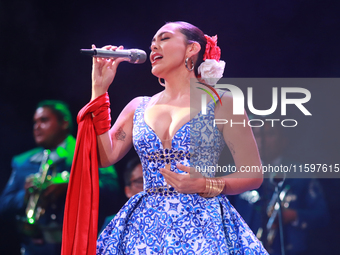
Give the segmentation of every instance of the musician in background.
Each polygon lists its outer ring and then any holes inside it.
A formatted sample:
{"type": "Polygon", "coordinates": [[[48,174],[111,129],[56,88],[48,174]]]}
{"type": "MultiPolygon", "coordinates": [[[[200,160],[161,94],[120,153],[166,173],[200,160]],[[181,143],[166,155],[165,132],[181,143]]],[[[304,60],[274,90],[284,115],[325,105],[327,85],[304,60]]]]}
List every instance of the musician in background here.
{"type": "MultiPolygon", "coordinates": [[[[72,117],[67,105],[63,101],[47,100],[39,103],[36,109],[33,119],[34,123],[33,128],[33,133],[36,144],[40,146],[16,156],[12,160],[12,174],[0,198],[0,217],[16,217],[17,227],[21,237],[21,254],[30,255],[56,255],[61,253],[61,240],[64,206],[69,176],[75,148],[75,138],[71,135],[73,126],[72,117]],[[46,177],[42,178],[44,170],[46,173],[46,177]],[[39,198],[36,203],[37,196],[39,198]]],[[[99,172],[100,186],[100,196],[105,198],[101,200],[111,199],[118,193],[119,189],[117,174],[113,167],[101,168],[99,172]]],[[[108,208],[100,204],[99,217],[99,224],[104,221],[104,216],[116,212],[118,208],[108,208]]]]}
{"type": "MultiPolygon", "coordinates": [[[[307,252],[309,239],[308,235],[311,230],[320,227],[324,227],[328,222],[328,211],[321,187],[317,179],[295,178],[286,178],[283,183],[282,188],[286,193],[282,205],[282,209],[283,229],[286,255],[293,255],[312,254],[307,252]]],[[[257,236],[265,245],[268,251],[272,255],[277,255],[281,254],[280,238],[278,228],[278,219],[276,218],[271,231],[274,235],[274,240],[268,242],[265,238],[270,231],[265,230],[268,219],[267,214],[267,208],[275,189],[275,180],[266,177],[260,189],[245,192],[235,197],[233,202],[234,206],[257,236]]],[[[281,164],[284,166],[293,164],[300,165],[285,156],[285,150],[288,144],[288,141],[284,132],[284,128],[277,124],[272,127],[271,122],[267,122],[261,127],[257,127],[253,128],[254,133],[260,152],[263,165],[280,166],[281,164]]]]}

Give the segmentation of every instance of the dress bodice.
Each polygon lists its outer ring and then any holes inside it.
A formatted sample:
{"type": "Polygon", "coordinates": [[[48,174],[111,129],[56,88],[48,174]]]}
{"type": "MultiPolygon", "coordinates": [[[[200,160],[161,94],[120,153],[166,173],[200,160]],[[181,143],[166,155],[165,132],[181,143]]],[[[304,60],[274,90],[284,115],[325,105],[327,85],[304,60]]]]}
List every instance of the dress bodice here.
{"type": "MultiPolygon", "coordinates": [[[[170,164],[170,170],[179,173],[183,172],[176,168],[176,164],[180,163],[184,165],[194,167],[199,170],[204,169],[208,166],[214,166],[218,163],[219,156],[225,144],[222,134],[218,128],[211,126],[211,121],[214,117],[215,105],[212,99],[207,106],[207,114],[204,115],[200,112],[188,122],[186,123],[176,132],[171,141],[171,148],[164,148],[161,140],[153,130],[145,121],[144,116],[150,97],[143,97],[140,104],[135,111],[133,127],[133,142],[135,149],[140,157],[143,168],[144,184],[144,190],[154,187],[165,186],[166,183],[163,177],[159,172],[159,168],[164,168],[166,164],[170,164]]],[[[202,174],[206,176],[213,176],[214,172],[209,173],[202,170],[202,174]]],[[[222,90],[221,94],[225,93],[222,90]]]]}

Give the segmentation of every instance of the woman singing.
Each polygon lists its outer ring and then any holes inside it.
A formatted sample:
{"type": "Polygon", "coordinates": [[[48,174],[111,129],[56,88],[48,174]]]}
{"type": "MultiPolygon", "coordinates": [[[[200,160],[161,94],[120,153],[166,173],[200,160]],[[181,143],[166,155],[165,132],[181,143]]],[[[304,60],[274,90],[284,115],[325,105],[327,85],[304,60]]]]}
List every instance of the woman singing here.
{"type": "MultiPolygon", "coordinates": [[[[234,122],[248,120],[246,114],[239,116],[232,116],[232,98],[230,93],[218,89],[216,97],[217,104],[213,100],[207,103],[206,115],[201,113],[201,97],[208,89],[203,71],[211,64],[223,69],[225,63],[219,60],[220,52],[216,44],[217,37],[208,37],[197,27],[185,22],[171,22],[160,28],[152,39],[150,58],[152,69],[152,74],[159,78],[160,84],[165,87],[161,92],[151,97],[136,97],[123,110],[110,130],[97,136],[98,156],[99,166],[105,167],[116,163],[128,152],[133,145],[139,156],[143,167],[144,190],[131,198],[117,214],[100,235],[97,241],[97,254],[268,254],[246,224],[229,202],[225,195],[242,193],[247,190],[258,188],[262,182],[262,174],[244,175],[214,178],[214,173],[200,173],[197,169],[216,165],[223,146],[228,145],[238,170],[242,166],[260,166],[260,160],[256,144],[250,127],[241,125],[213,125],[213,119],[233,119],[234,122]]],[[[126,59],[120,58],[113,59],[93,58],[92,83],[92,101],[108,96],[107,91],[115,76],[118,64],[126,59]]],[[[112,51],[123,47],[106,46],[103,48],[112,51]]]]}

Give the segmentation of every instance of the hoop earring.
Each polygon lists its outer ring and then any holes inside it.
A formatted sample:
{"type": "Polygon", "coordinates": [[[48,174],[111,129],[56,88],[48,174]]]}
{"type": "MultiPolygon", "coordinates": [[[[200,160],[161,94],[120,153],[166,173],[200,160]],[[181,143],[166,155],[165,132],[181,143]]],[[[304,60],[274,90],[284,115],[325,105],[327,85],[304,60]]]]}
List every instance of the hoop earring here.
{"type": "Polygon", "coordinates": [[[193,71],[194,67],[194,63],[192,59],[190,59],[192,63],[192,67],[190,69],[188,66],[188,62],[189,58],[186,58],[185,63],[185,65],[188,71],[191,71],[189,72],[193,71]]]}
{"type": "Polygon", "coordinates": [[[162,83],[161,79],[163,78],[158,78],[159,84],[163,86],[165,86],[165,83],[162,83]]]}

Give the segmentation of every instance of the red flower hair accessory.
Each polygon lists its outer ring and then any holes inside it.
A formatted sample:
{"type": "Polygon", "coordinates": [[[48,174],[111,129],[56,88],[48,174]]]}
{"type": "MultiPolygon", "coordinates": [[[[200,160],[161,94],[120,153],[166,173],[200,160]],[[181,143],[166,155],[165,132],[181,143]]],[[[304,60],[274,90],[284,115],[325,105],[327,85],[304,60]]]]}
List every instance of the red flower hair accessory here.
{"type": "Polygon", "coordinates": [[[221,52],[220,48],[217,45],[217,35],[211,37],[207,35],[205,35],[205,37],[207,41],[205,52],[203,58],[203,60],[210,59],[214,59],[217,61],[219,61],[220,60],[221,52]]]}
{"type": "Polygon", "coordinates": [[[217,45],[217,35],[210,37],[208,35],[204,35],[207,40],[207,42],[205,52],[203,56],[203,61],[198,68],[198,72],[201,76],[201,78],[205,80],[206,83],[212,86],[214,86],[220,78],[222,78],[225,66],[225,62],[224,61],[220,61],[221,51],[219,47],[217,45]]]}

